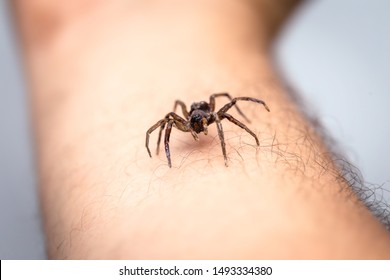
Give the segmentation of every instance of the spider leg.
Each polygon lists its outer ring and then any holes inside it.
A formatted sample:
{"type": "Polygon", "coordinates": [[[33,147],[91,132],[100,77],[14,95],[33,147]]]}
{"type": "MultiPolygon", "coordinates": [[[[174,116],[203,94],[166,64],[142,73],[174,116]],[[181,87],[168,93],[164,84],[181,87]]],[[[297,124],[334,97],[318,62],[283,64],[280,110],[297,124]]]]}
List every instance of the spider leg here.
{"type": "Polygon", "coordinates": [[[169,140],[173,123],[175,127],[181,131],[186,132],[192,132],[189,127],[188,122],[188,121],[184,119],[172,111],[171,113],[167,114],[166,118],[172,117],[171,118],[168,122],[166,129],[165,136],[165,150],[168,161],[168,164],[171,169],[171,162],[169,144],[169,140]]]}
{"type": "MultiPolygon", "coordinates": [[[[232,102],[233,99],[229,93],[215,93],[210,96],[210,99],[209,104],[212,112],[214,112],[215,108],[215,99],[216,97],[220,97],[222,96],[226,97],[232,102]]],[[[237,110],[240,115],[249,123],[250,123],[250,121],[240,109],[237,104],[233,104],[237,110]]]]}
{"type": "Polygon", "coordinates": [[[165,118],[166,118],[167,122],[170,117],[173,120],[176,127],[178,129],[184,132],[189,132],[190,130],[188,125],[188,121],[184,119],[180,116],[177,114],[173,112],[171,112],[167,114],[165,118]]]}
{"type": "Polygon", "coordinates": [[[156,151],[156,155],[160,154],[159,153],[159,147],[161,139],[163,129],[165,128],[165,123],[166,125],[165,121],[160,127],[158,138],[156,151]]]}
{"type": "Polygon", "coordinates": [[[183,115],[188,121],[189,118],[189,114],[187,110],[186,106],[184,102],[179,100],[176,100],[174,106],[173,112],[175,112],[178,105],[181,107],[183,115]]]}
{"type": "Polygon", "coordinates": [[[264,101],[255,98],[247,97],[236,97],[238,98],[233,98],[231,102],[223,106],[218,112],[218,116],[222,116],[225,113],[232,107],[236,104],[236,102],[240,100],[247,101],[255,102],[260,104],[264,106],[265,109],[269,112],[270,110],[268,106],[266,105],[264,101]]]}
{"type": "Polygon", "coordinates": [[[186,125],[187,121],[175,113],[173,112],[169,112],[165,117],[165,118],[159,121],[149,129],[146,133],[146,146],[149,156],[152,157],[151,154],[149,147],[149,141],[150,135],[153,131],[159,127],[160,127],[158,140],[157,143],[157,149],[156,154],[160,153],[159,152],[159,146],[161,139],[162,131],[167,123],[168,123],[170,119],[173,119],[178,129],[182,131],[187,132],[188,130],[186,125]]]}
{"type": "Polygon", "coordinates": [[[222,116],[222,118],[225,118],[234,124],[245,130],[255,138],[258,147],[260,145],[259,142],[258,138],[254,132],[252,131],[245,125],[236,119],[232,116],[226,113],[223,113],[222,116]]]}
{"type": "Polygon", "coordinates": [[[173,124],[178,129],[183,132],[187,132],[191,131],[188,125],[188,121],[184,119],[175,113],[171,112],[167,114],[163,120],[161,120],[148,130],[147,135],[146,146],[149,154],[151,157],[151,154],[148,146],[150,133],[154,131],[158,127],[160,127],[158,139],[157,143],[157,147],[156,154],[160,153],[159,152],[159,147],[161,139],[162,133],[166,125],[165,134],[165,138],[164,140],[166,156],[167,156],[168,162],[169,167],[171,167],[171,161],[169,145],[169,140],[173,124]]]}
{"type": "Polygon", "coordinates": [[[226,149],[224,137],[223,126],[222,128],[221,120],[216,115],[216,122],[219,138],[221,143],[222,151],[224,158],[225,166],[228,166],[227,160],[226,149]]]}
{"type": "Polygon", "coordinates": [[[165,131],[165,137],[164,141],[165,147],[165,151],[168,161],[168,165],[170,168],[172,167],[171,162],[170,152],[169,145],[169,140],[173,123],[174,123],[174,120],[169,120],[165,131]]]}
{"type": "Polygon", "coordinates": [[[167,121],[165,118],[159,121],[154,125],[150,128],[148,130],[146,133],[146,140],[145,145],[147,150],[150,157],[152,157],[149,147],[149,139],[150,135],[153,131],[159,127],[164,126],[167,121]]]}

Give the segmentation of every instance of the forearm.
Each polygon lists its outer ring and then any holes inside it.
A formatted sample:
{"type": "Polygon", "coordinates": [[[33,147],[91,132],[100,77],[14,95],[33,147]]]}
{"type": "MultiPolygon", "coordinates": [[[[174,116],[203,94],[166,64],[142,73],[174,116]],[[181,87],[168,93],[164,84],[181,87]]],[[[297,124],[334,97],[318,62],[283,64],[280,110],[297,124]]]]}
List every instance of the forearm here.
{"type": "MultiPolygon", "coordinates": [[[[198,1],[189,6],[179,5],[172,9],[165,8],[163,1],[149,9],[119,0],[118,4],[95,10],[87,17],[80,18],[54,34],[43,47],[32,44],[25,50],[30,80],[43,210],[50,256],[56,258],[294,258],[389,257],[390,248],[389,237],[383,228],[357,200],[346,183],[339,179],[338,171],[313,128],[306,122],[279,83],[266,54],[267,38],[256,13],[243,1],[215,2],[211,5],[198,1]],[[270,114],[256,104],[240,104],[252,121],[248,126],[261,138],[259,149],[251,136],[230,124],[223,122],[230,167],[225,167],[216,129],[210,127],[208,136],[201,136],[200,142],[195,142],[189,134],[173,131],[170,143],[173,168],[168,167],[164,153],[150,159],[144,147],[145,131],[172,109],[174,100],[181,99],[189,105],[194,101],[207,100],[210,93],[226,91],[235,96],[251,96],[264,100],[271,109],[270,114]]],[[[153,152],[157,134],[150,139],[153,152]]]]}

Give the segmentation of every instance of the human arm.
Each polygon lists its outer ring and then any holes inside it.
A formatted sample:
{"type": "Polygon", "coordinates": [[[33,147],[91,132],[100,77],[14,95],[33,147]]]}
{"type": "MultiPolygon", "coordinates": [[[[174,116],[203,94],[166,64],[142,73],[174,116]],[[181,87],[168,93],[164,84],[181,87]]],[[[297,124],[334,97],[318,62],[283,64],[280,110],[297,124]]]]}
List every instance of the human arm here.
{"type": "MultiPolygon", "coordinates": [[[[108,4],[90,1],[83,7],[65,2],[63,7],[34,8],[34,1],[19,1],[16,9],[21,23],[36,12],[35,31],[21,25],[26,65],[29,80],[40,183],[40,190],[49,255],[53,258],[388,258],[390,250],[389,234],[355,196],[349,185],[340,178],[340,173],[331,156],[315,129],[304,117],[276,75],[267,52],[273,33],[267,31],[278,24],[268,25],[260,15],[265,13],[260,0],[257,10],[248,1],[189,1],[185,4],[168,5],[168,1],[153,1],[151,7],[138,2],[112,1],[108,4]],[[181,99],[189,105],[193,101],[206,100],[211,93],[227,91],[234,96],[251,96],[264,100],[272,110],[269,114],[258,105],[239,103],[252,121],[248,126],[257,133],[261,143],[258,149],[252,137],[238,128],[223,122],[230,166],[225,168],[216,129],[209,128],[209,135],[196,143],[190,135],[174,131],[171,138],[172,169],[168,168],[164,153],[150,159],[144,147],[146,129],[172,109],[174,100],[181,99]],[[25,5],[33,6],[23,12],[25,5]]],[[[156,138],[151,138],[152,152],[156,138]]],[[[224,104],[222,100],[217,100],[217,106],[224,104]]]]}

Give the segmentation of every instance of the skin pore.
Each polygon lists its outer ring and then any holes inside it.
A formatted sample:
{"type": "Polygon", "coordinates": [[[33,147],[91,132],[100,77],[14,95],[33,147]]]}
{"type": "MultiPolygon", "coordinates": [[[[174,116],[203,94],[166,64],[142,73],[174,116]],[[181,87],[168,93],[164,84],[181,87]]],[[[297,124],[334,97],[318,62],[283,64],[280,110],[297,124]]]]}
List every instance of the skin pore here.
{"type": "MultiPolygon", "coordinates": [[[[329,152],[311,124],[307,121],[280,81],[268,54],[268,48],[282,21],[297,1],[280,1],[280,6],[267,0],[251,1],[222,0],[202,1],[151,0],[147,1],[35,1],[15,1],[14,9],[19,30],[29,86],[40,185],[39,189],[49,257],[64,259],[235,259],[390,258],[390,235],[357,198],[351,188],[342,177],[329,152]],[[248,96],[264,100],[272,112],[268,112],[258,104],[247,102],[237,103],[252,123],[243,122],[260,138],[260,148],[248,133],[224,119],[223,123],[229,167],[225,165],[215,124],[209,127],[207,136],[200,134],[197,143],[191,135],[173,128],[170,140],[172,168],[168,167],[163,149],[155,156],[158,131],[151,135],[150,144],[153,158],[149,157],[144,145],[146,130],[172,110],[175,100],[180,99],[190,107],[192,102],[207,101],[210,95],[217,92],[229,92],[233,97],[248,96]]],[[[216,100],[216,109],[227,103],[228,99],[221,97],[216,100]]],[[[228,113],[241,119],[233,107],[228,113]]]]}

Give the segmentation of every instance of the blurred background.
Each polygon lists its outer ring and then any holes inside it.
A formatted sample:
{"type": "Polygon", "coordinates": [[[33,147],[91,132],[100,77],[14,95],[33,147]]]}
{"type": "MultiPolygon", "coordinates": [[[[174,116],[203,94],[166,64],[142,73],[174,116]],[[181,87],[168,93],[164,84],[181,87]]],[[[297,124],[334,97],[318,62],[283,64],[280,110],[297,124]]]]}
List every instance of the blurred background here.
{"type": "MultiPolygon", "coordinates": [[[[361,171],[366,181],[381,186],[376,196],[390,202],[390,149],[388,145],[390,136],[390,113],[388,109],[390,101],[390,1],[382,0],[365,1],[361,0],[319,0],[307,2],[299,8],[279,38],[274,48],[275,59],[286,81],[302,96],[309,111],[315,112],[333,138],[337,140],[338,146],[361,171]]],[[[6,8],[5,1],[0,1],[0,93],[2,98],[0,105],[0,259],[46,259],[36,192],[36,180],[34,172],[33,154],[29,124],[26,88],[23,82],[21,67],[6,8]]]]}

